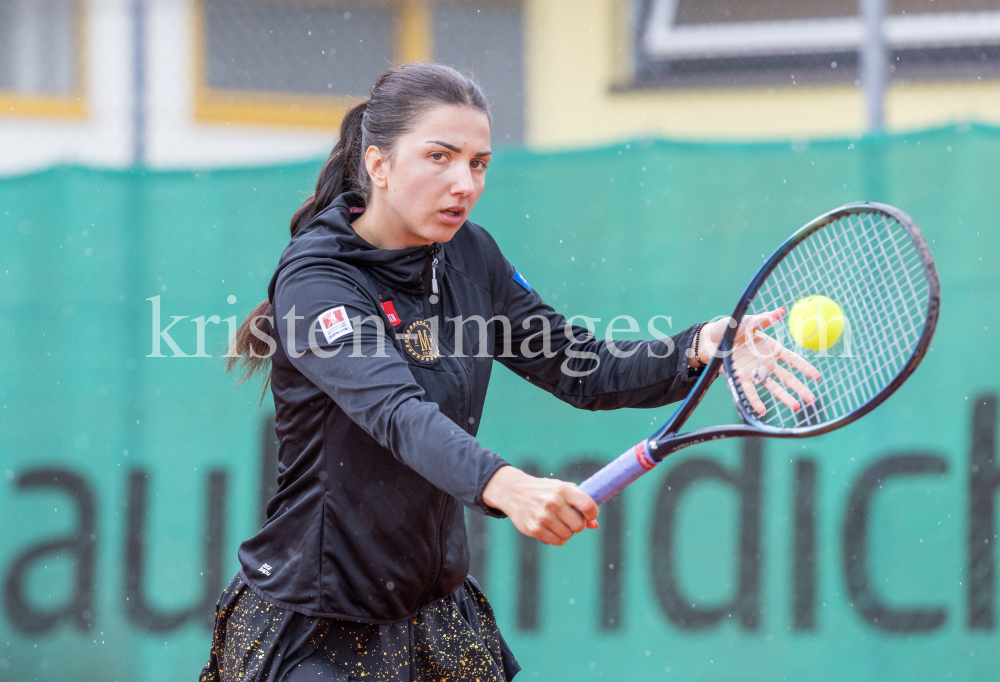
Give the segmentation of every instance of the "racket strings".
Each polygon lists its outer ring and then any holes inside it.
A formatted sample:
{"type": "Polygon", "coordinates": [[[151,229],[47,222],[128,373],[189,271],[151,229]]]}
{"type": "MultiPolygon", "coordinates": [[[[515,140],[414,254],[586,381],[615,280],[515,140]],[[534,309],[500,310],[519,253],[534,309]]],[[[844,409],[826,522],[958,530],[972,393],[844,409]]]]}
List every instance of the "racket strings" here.
{"type": "MultiPolygon", "coordinates": [[[[765,391],[759,391],[767,411],[760,423],[781,428],[824,424],[842,418],[875,397],[903,369],[920,340],[927,319],[930,288],[917,245],[905,228],[890,216],[875,212],[847,215],[817,230],[789,252],[777,265],[754,296],[746,313],[757,314],[784,306],[788,311],[797,300],[819,293],[840,304],[845,322],[841,338],[826,351],[812,351],[796,345],[785,323],[767,332],[812,363],[824,377],[820,383],[813,382],[794,371],[817,396],[817,406],[796,414],[765,391]]],[[[749,414],[754,414],[741,388],[736,389],[749,414]]]]}
{"type": "MultiPolygon", "coordinates": [[[[837,234],[838,239],[831,239],[832,232],[817,233],[817,241],[825,248],[817,249],[812,243],[809,250],[813,259],[836,248],[838,254],[847,256],[842,260],[833,260],[835,277],[843,278],[847,269],[852,276],[865,270],[865,264],[874,265],[862,278],[854,278],[865,286],[855,288],[863,303],[860,308],[865,315],[859,320],[863,323],[859,331],[857,318],[850,330],[851,336],[845,337],[845,347],[840,355],[847,356],[847,340],[852,341],[857,354],[862,359],[867,358],[868,377],[858,377],[858,365],[842,367],[837,384],[853,383],[856,391],[844,391],[842,384],[837,391],[829,389],[848,410],[858,406],[871,397],[894,376],[895,372],[885,372],[893,365],[906,358],[892,357],[901,350],[899,340],[902,335],[896,334],[880,339],[884,353],[873,355],[867,342],[872,335],[864,333],[876,325],[874,329],[885,328],[878,322],[889,316],[903,323],[905,337],[907,317],[902,314],[897,303],[899,290],[895,282],[884,277],[888,271],[884,249],[879,250],[870,238],[844,242],[855,235],[860,217],[851,222],[854,231],[837,234]],[[858,247],[856,251],[851,248],[852,243],[858,247]]],[[[863,223],[859,226],[869,234],[872,226],[863,223]]],[[[826,400],[834,409],[841,406],[826,400]]]]}
{"type": "MultiPolygon", "coordinates": [[[[816,233],[828,254],[832,247],[846,257],[841,261],[833,260],[838,266],[836,274],[838,278],[851,277],[862,285],[854,287],[855,298],[862,303],[855,308],[861,311],[861,330],[856,322],[849,328],[841,355],[846,357],[848,341],[855,347],[850,350],[858,359],[852,364],[843,363],[831,387],[827,389],[826,404],[834,409],[831,419],[859,406],[872,397],[893,378],[908,356],[910,344],[903,342],[912,337],[913,327],[908,316],[899,304],[900,287],[899,282],[885,276],[896,274],[898,270],[890,267],[885,250],[876,239],[866,238],[853,240],[856,250],[844,240],[858,235],[858,227],[864,236],[877,235],[877,225],[866,224],[861,216],[848,221],[853,230],[836,235],[839,239],[831,240],[831,234],[816,233]],[[902,328],[891,334],[872,335],[871,331],[886,331],[886,319],[896,320],[902,328]],[[843,390],[850,385],[854,390],[843,390]]],[[[851,321],[852,315],[844,314],[851,321]]]]}
{"type": "MultiPolygon", "coordinates": [[[[866,305],[862,308],[874,311],[881,320],[890,316],[906,328],[904,335],[893,335],[886,338],[879,339],[884,345],[887,341],[891,349],[901,352],[906,352],[906,348],[899,341],[904,338],[909,338],[915,330],[905,311],[897,304],[901,292],[897,282],[889,282],[884,279],[885,270],[879,268],[874,270],[872,278],[878,287],[873,293],[866,291],[860,292],[866,305]]],[[[866,254],[870,263],[874,261],[884,265],[888,261],[883,250],[880,254],[870,253],[866,254]]],[[[854,254],[847,251],[852,257],[855,270],[863,266],[857,261],[854,254]]],[[[850,273],[842,273],[844,277],[850,273]]],[[[864,244],[865,248],[872,245],[864,244]]]]}
{"type": "MultiPolygon", "coordinates": [[[[862,243],[868,251],[861,254],[870,263],[877,263],[882,266],[872,272],[870,290],[860,290],[863,311],[868,313],[864,318],[868,329],[885,330],[883,321],[889,319],[897,321],[902,328],[891,334],[867,335],[865,346],[858,355],[860,361],[853,364],[854,372],[838,376],[841,384],[856,383],[856,391],[838,391],[848,409],[854,409],[873,397],[881,387],[891,381],[908,356],[911,346],[908,342],[913,336],[914,328],[905,308],[900,306],[899,299],[901,292],[897,282],[885,277],[888,260],[884,251],[874,252],[878,244],[862,243]],[[869,371],[867,376],[858,376],[858,364],[869,371]]],[[[854,267],[861,267],[855,258],[854,267]]]]}

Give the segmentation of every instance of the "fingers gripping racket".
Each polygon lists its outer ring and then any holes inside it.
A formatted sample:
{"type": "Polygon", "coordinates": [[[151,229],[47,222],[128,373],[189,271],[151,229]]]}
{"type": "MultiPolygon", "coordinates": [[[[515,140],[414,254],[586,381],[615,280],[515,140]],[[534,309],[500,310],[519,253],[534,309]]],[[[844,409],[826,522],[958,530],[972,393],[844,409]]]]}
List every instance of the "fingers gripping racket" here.
{"type": "Polygon", "coordinates": [[[823,380],[810,386],[817,401],[794,412],[764,390],[760,396],[767,410],[763,416],[753,410],[742,386],[734,379],[733,352],[737,328],[729,327],[714,357],[676,412],[656,433],[634,446],[581,484],[580,488],[601,505],[675,451],[706,441],[734,437],[759,436],[798,438],[822,434],[846,425],[867,414],[885,400],[912,374],[926,353],[936,326],[940,303],[939,283],[929,248],[918,227],[908,215],[889,205],[865,202],[846,205],[821,216],[797,231],[773,253],[747,286],[732,316],[737,323],[746,315],[767,312],[817,294],[837,302],[843,312],[844,330],[835,344],[814,352],[795,344],[788,328],[788,317],[767,332],[820,370],[823,380]],[[692,414],[723,365],[729,389],[743,423],[705,428],[682,434],[678,432],[692,414]]]}

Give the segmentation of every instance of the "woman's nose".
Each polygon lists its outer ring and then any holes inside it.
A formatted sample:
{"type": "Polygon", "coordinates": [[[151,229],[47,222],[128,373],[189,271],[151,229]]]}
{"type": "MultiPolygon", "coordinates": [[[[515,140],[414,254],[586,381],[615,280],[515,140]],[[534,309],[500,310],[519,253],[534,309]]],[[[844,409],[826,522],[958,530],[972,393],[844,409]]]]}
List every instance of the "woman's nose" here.
{"type": "Polygon", "coordinates": [[[471,195],[474,191],[475,187],[471,172],[470,170],[460,171],[458,176],[455,180],[452,187],[452,193],[465,197],[471,195]]]}

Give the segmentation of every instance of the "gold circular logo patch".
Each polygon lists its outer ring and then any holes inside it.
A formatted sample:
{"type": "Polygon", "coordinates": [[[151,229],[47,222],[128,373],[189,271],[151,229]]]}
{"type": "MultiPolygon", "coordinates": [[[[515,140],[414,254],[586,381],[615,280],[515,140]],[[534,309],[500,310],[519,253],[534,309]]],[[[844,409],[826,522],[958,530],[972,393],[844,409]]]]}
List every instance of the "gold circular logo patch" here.
{"type": "Polygon", "coordinates": [[[423,320],[418,320],[413,322],[406,328],[405,333],[401,335],[404,347],[412,356],[422,362],[434,362],[440,355],[439,350],[436,343],[429,323],[423,320]]]}

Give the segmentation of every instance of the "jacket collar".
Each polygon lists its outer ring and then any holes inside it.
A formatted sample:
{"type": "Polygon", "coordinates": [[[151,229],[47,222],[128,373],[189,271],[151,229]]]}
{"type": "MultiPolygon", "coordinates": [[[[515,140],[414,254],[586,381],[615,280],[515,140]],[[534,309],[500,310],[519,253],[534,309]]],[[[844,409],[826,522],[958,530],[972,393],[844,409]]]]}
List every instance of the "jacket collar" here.
{"type": "Polygon", "coordinates": [[[300,229],[283,252],[268,288],[268,298],[273,302],[274,290],[280,272],[291,263],[302,258],[334,259],[364,269],[385,286],[406,294],[422,296],[429,292],[432,254],[436,250],[439,263],[437,267],[439,280],[444,268],[444,247],[439,243],[396,250],[380,249],[361,238],[351,226],[351,221],[361,212],[350,210],[364,207],[364,197],[358,193],[350,192],[339,195],[328,207],[300,229]]]}

